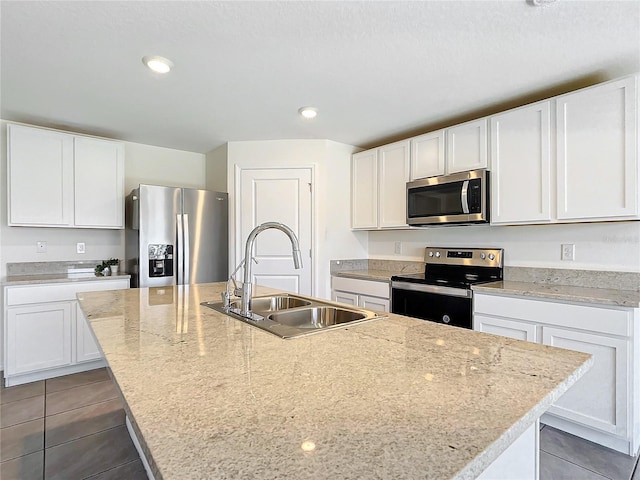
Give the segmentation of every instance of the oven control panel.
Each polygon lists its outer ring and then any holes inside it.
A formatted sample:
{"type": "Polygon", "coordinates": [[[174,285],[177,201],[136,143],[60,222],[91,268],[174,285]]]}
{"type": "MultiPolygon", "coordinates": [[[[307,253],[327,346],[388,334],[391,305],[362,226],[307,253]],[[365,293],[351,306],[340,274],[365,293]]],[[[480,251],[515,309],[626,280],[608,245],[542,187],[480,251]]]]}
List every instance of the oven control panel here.
{"type": "Polygon", "coordinates": [[[479,248],[465,248],[457,249],[438,247],[425,247],[425,263],[430,264],[457,265],[482,266],[491,267],[503,267],[503,249],[479,248]]]}

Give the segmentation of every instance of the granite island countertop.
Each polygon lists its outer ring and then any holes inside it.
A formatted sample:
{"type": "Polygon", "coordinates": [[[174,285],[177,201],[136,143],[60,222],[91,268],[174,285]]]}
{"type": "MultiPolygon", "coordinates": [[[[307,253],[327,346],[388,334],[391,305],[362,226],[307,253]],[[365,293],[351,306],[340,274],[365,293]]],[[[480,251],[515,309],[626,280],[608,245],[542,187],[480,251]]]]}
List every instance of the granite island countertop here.
{"type": "MultiPolygon", "coordinates": [[[[225,283],[84,293],[77,296],[105,355],[111,373],[125,400],[125,408],[157,479],[213,478],[310,479],[401,478],[474,479],[592,365],[588,355],[395,315],[346,328],[289,340],[284,340],[199,304],[218,299],[225,283]]],[[[256,296],[271,291],[256,286],[256,296]]]]}

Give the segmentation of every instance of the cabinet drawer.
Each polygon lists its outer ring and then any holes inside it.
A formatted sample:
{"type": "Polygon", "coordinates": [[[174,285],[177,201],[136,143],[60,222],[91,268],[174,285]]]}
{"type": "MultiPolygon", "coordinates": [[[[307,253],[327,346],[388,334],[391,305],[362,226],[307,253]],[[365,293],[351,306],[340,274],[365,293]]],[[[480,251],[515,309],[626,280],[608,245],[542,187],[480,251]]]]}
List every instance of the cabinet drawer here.
{"type": "Polygon", "coordinates": [[[497,316],[524,320],[541,324],[548,324],[622,336],[631,336],[631,323],[633,316],[632,309],[605,307],[590,305],[580,305],[541,300],[534,300],[517,298],[505,296],[474,294],[474,313],[482,313],[497,316]]]}
{"type": "Polygon", "coordinates": [[[338,290],[352,292],[389,299],[389,293],[390,287],[388,282],[382,281],[374,281],[332,276],[332,290],[338,290]]]}
{"type": "Polygon", "coordinates": [[[62,301],[76,300],[76,293],[80,292],[125,289],[129,288],[129,279],[122,279],[106,280],[54,284],[32,285],[6,287],[6,305],[11,306],[27,304],[62,301]]]}

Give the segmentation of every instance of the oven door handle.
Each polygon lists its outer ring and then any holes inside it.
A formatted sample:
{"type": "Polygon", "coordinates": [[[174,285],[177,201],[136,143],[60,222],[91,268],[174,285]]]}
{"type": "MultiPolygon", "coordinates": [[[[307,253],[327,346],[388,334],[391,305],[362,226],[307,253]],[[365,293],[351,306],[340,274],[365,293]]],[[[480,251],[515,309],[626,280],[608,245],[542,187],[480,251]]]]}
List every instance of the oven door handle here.
{"type": "Polygon", "coordinates": [[[392,291],[393,289],[404,290],[408,290],[422,292],[432,293],[465,298],[472,298],[472,291],[469,289],[454,288],[435,285],[411,283],[409,282],[393,281],[391,285],[392,291]]]}
{"type": "Polygon", "coordinates": [[[468,192],[469,180],[465,180],[462,187],[461,192],[461,199],[462,209],[463,213],[467,214],[469,213],[468,192]]]}

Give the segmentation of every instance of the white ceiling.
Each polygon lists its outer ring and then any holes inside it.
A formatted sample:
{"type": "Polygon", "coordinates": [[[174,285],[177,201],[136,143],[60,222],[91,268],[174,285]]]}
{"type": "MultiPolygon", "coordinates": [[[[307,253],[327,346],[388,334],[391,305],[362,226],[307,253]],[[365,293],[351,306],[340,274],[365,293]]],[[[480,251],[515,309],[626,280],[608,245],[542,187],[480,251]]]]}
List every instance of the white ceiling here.
{"type": "Polygon", "coordinates": [[[515,105],[640,70],[640,0],[560,1],[540,7],[532,6],[531,0],[477,1],[365,2],[113,1],[1,1],[1,118],[202,153],[229,141],[304,138],[322,138],[367,147],[515,105]],[[162,55],[174,61],[174,70],[166,76],[151,73],[140,61],[144,55],[162,55]],[[316,105],[320,114],[314,121],[304,121],[297,116],[299,106],[316,105]]]}

